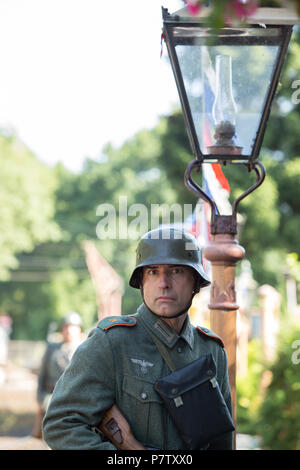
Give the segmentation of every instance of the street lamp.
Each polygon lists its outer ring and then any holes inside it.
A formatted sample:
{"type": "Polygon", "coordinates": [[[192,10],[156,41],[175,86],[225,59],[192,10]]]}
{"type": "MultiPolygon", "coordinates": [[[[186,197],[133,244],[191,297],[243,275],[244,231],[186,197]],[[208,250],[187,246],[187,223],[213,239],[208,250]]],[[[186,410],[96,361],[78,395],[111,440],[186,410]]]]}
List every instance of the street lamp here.
{"type": "Polygon", "coordinates": [[[212,241],[204,251],[205,257],[212,263],[212,283],[210,305],[210,324],[212,329],[223,338],[228,356],[228,366],[235,419],[236,399],[235,383],[236,377],[236,311],[238,307],[235,294],[235,266],[244,256],[244,250],[236,241],[237,227],[237,208],[240,201],[262,184],[265,177],[265,168],[258,159],[271,106],[276,90],[292,32],[293,24],[299,24],[297,16],[294,12],[285,8],[258,8],[253,16],[240,26],[227,26],[217,30],[210,27],[207,21],[210,9],[203,6],[198,16],[191,16],[186,7],[172,14],[162,7],[163,19],[163,37],[166,43],[170,60],[178,90],[194,160],[189,164],[185,173],[186,187],[211,206],[211,227],[212,241]],[[242,164],[256,173],[256,182],[233,202],[231,215],[221,215],[215,202],[192,178],[192,170],[200,171],[201,166],[212,163],[231,164],[242,164]]]}

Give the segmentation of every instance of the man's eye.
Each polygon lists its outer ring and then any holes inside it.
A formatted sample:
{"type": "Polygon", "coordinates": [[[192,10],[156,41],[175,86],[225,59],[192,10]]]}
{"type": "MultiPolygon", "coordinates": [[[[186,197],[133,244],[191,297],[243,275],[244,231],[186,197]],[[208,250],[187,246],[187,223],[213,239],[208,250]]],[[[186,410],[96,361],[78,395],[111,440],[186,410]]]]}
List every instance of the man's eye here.
{"type": "Polygon", "coordinates": [[[182,272],[182,269],[177,267],[175,268],[173,268],[172,272],[173,274],[177,274],[182,272]]]}
{"type": "Polygon", "coordinates": [[[150,269],[152,270],[148,270],[148,274],[152,275],[156,274],[156,270],[154,269],[150,269]]]}

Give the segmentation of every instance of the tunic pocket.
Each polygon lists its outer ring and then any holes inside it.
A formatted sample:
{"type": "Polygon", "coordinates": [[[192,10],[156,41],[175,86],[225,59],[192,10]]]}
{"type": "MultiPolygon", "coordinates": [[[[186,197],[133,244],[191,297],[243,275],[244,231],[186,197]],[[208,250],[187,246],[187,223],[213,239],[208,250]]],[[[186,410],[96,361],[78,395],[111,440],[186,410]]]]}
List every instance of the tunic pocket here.
{"type": "Polygon", "coordinates": [[[124,375],[123,382],[123,388],[122,386],[123,391],[135,399],[139,402],[144,403],[148,403],[153,402],[162,403],[162,400],[154,388],[154,382],[148,380],[142,379],[140,377],[124,375]]]}
{"type": "MultiPolygon", "coordinates": [[[[122,387],[123,396],[122,397],[122,409],[129,421],[132,430],[137,440],[147,445],[154,445],[158,438],[157,431],[162,424],[161,422],[162,418],[162,400],[154,388],[154,382],[134,376],[124,375],[122,387]]],[[[161,433],[162,428],[161,426],[159,434],[161,433]]]]}

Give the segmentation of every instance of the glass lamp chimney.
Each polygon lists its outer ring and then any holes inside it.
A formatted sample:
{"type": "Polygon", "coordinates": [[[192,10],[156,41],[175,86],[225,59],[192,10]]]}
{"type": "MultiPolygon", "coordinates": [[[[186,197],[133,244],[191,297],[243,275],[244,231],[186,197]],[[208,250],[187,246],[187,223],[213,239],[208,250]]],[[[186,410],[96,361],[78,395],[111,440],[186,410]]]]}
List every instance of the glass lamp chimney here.
{"type": "Polygon", "coordinates": [[[216,58],[216,89],[215,98],[212,110],[212,114],[215,125],[215,137],[217,146],[233,146],[234,144],[233,138],[235,135],[235,127],[237,110],[232,91],[232,63],[231,56],[227,55],[218,55],[216,58]]]}

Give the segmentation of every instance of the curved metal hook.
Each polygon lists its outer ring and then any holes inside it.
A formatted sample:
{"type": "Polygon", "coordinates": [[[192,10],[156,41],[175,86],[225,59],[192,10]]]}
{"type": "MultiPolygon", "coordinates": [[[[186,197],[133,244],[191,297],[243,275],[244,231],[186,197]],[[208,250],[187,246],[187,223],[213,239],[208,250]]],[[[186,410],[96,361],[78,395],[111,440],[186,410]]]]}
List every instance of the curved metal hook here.
{"type": "Polygon", "coordinates": [[[233,202],[232,209],[232,215],[236,217],[237,211],[237,209],[239,202],[247,196],[263,183],[264,180],[266,175],[265,167],[264,166],[261,162],[258,161],[253,164],[247,164],[249,173],[253,168],[256,173],[257,179],[256,178],[256,183],[243,193],[233,202]],[[259,166],[261,171],[260,173],[257,167],[258,166],[259,166]]]}
{"type": "MultiPolygon", "coordinates": [[[[199,197],[210,204],[213,213],[217,215],[220,213],[215,203],[191,177],[192,170],[195,169],[199,172],[202,162],[198,160],[192,160],[189,164],[185,172],[184,177],[184,181],[186,186],[189,190],[193,192],[199,197]]],[[[232,215],[236,218],[237,209],[239,202],[251,193],[262,184],[265,178],[266,174],[265,167],[261,162],[257,161],[258,162],[246,164],[249,172],[254,169],[256,176],[256,183],[254,184],[237,198],[233,203],[232,208],[232,215]],[[260,168],[259,172],[258,166],[260,168]]]]}
{"type": "Polygon", "coordinates": [[[185,172],[184,177],[184,181],[186,186],[189,190],[193,192],[199,197],[210,204],[211,208],[213,212],[219,214],[219,211],[215,203],[191,177],[191,173],[194,168],[196,168],[196,171],[199,172],[201,164],[202,163],[198,160],[194,160],[189,163],[189,164],[185,172]]]}

